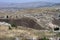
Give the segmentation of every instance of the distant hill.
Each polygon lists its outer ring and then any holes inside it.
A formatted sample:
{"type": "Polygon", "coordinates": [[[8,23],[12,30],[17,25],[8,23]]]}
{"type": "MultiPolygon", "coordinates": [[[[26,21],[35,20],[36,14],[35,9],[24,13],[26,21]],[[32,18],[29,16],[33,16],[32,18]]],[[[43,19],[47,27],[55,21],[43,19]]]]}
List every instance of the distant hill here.
{"type": "MultiPolygon", "coordinates": [[[[49,3],[49,2],[41,2],[41,1],[40,2],[31,2],[31,3],[3,3],[3,2],[0,2],[0,8],[14,8],[14,9],[17,9],[18,8],[18,9],[24,9],[24,8],[40,8],[40,7],[50,7],[56,5],[54,3],[49,3]]],[[[57,4],[56,4],[57,5],[57,4]]]]}
{"type": "Polygon", "coordinates": [[[54,6],[60,6],[60,3],[55,3],[54,6]]]}

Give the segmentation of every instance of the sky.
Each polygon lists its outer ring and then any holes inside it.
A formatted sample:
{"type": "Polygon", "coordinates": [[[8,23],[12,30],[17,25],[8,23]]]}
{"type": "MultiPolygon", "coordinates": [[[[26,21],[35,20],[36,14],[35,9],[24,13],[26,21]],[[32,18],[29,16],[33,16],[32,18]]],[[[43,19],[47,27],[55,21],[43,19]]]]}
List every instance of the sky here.
{"type": "Polygon", "coordinates": [[[0,0],[0,2],[6,2],[17,3],[22,3],[33,2],[45,1],[48,2],[60,3],[60,0],[0,0]]]}

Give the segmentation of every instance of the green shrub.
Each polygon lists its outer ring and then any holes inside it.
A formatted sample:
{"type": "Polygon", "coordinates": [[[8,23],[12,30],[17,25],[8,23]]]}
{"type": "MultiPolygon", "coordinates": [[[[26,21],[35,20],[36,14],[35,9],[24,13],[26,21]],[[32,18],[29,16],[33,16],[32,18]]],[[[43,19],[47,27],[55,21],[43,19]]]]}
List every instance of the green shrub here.
{"type": "Polygon", "coordinates": [[[45,37],[41,39],[44,40],[50,40],[45,37]]]}
{"type": "Polygon", "coordinates": [[[18,27],[14,24],[11,24],[12,27],[18,27]]]}
{"type": "Polygon", "coordinates": [[[50,40],[45,37],[37,40],[50,40]]]}

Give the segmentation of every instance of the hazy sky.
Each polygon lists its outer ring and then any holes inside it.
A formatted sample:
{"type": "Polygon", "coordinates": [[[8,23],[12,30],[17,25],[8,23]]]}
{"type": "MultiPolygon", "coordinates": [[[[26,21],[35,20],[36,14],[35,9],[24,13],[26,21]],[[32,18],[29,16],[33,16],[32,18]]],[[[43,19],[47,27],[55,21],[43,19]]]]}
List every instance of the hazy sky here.
{"type": "Polygon", "coordinates": [[[37,2],[41,1],[52,2],[60,3],[60,0],[4,0],[0,0],[0,2],[8,2],[19,3],[31,2],[36,2],[37,1],[37,2]]]}

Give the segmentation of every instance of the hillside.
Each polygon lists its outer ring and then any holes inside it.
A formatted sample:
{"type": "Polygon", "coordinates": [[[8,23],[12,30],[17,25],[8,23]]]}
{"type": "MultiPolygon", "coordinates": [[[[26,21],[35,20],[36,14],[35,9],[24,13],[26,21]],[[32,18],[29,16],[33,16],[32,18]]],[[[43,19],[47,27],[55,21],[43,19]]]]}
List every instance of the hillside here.
{"type": "MultiPolygon", "coordinates": [[[[20,9],[0,9],[0,22],[4,22],[5,23],[5,22],[10,24],[15,24],[16,25],[16,27],[13,27],[11,26],[11,29],[10,26],[7,26],[5,24],[4,25],[0,25],[0,38],[1,40],[6,40],[9,39],[9,40],[15,40],[17,36],[18,39],[22,38],[24,40],[25,39],[26,40],[26,39],[33,39],[33,38],[40,39],[40,38],[46,37],[49,38],[49,37],[53,37],[53,36],[55,37],[55,36],[57,36],[57,34],[54,32],[54,27],[57,27],[57,26],[60,27],[60,23],[59,22],[60,22],[59,18],[60,18],[59,15],[60,15],[60,7],[59,8],[58,7],[43,7],[43,8],[35,8],[35,9],[22,9],[20,10],[20,9]],[[56,22],[59,24],[57,25],[56,22]],[[54,19],[56,19],[54,20],[54,19]],[[4,26],[5,25],[5,26],[4,26]]],[[[1,24],[2,24],[2,23],[1,24]]],[[[59,36],[59,35],[58,35],[59,36]]]]}

